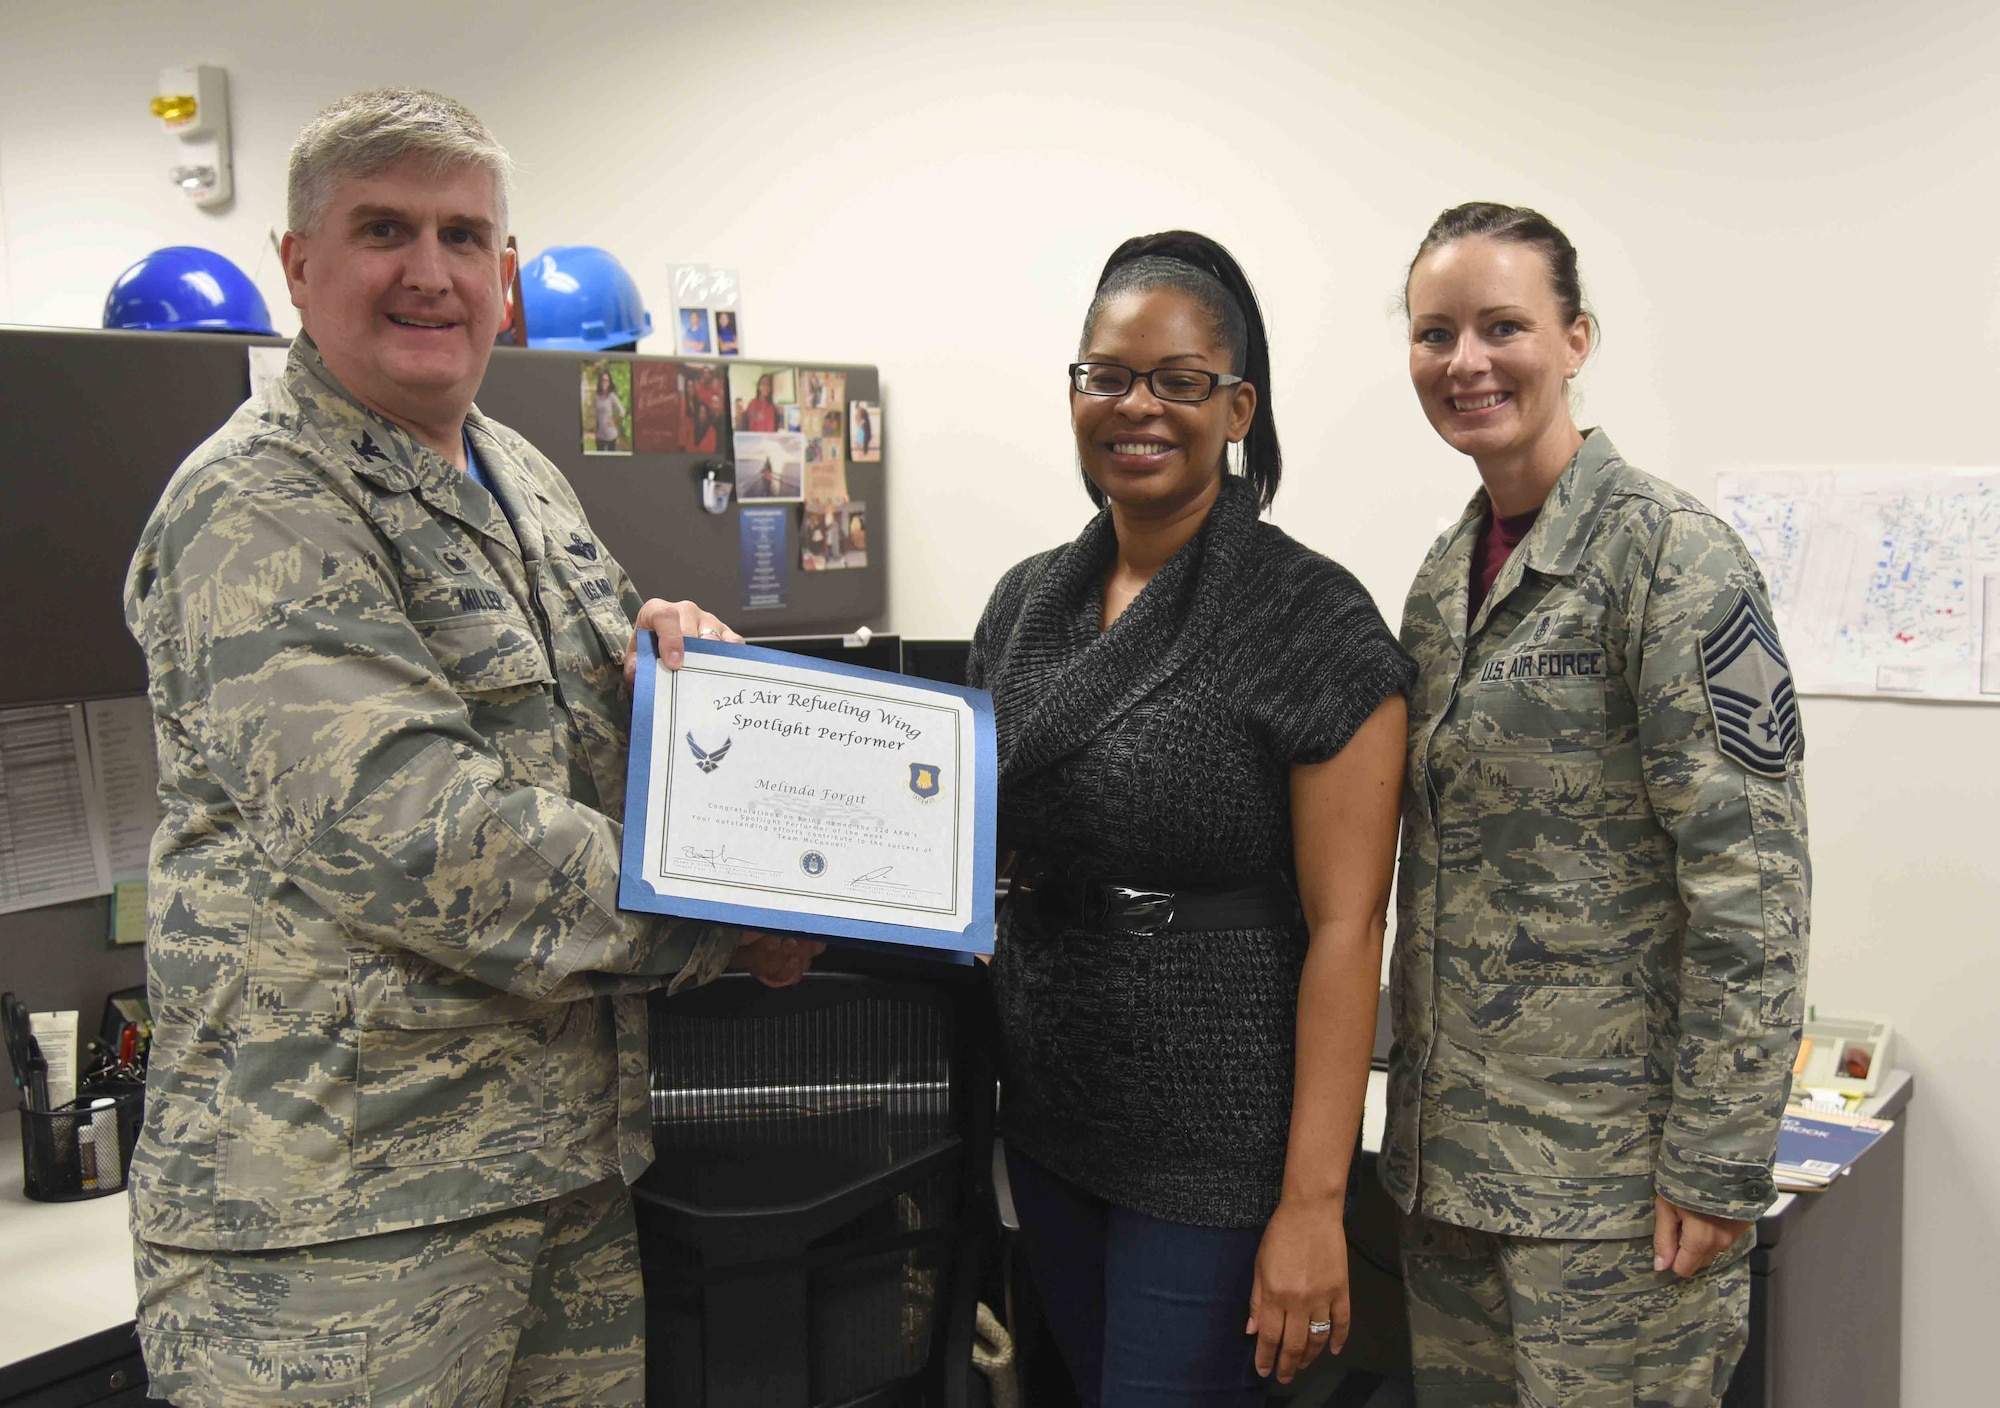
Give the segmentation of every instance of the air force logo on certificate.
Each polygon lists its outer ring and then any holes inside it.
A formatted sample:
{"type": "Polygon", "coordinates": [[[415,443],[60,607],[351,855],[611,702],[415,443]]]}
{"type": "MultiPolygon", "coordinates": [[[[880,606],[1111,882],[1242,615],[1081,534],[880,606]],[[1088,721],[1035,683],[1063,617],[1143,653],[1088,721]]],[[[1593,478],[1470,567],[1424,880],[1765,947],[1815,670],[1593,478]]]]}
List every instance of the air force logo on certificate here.
{"type": "Polygon", "coordinates": [[[641,634],[619,903],[633,909],[968,954],[992,952],[996,774],[991,702],[985,693],[743,646],[690,640],[681,670],[660,667],[649,634],[641,634]]]}
{"type": "Polygon", "coordinates": [[[686,736],[688,747],[699,769],[704,773],[713,772],[720,766],[732,743],[733,739],[726,739],[719,745],[710,750],[705,750],[696,742],[693,732],[689,731],[686,736]]]}

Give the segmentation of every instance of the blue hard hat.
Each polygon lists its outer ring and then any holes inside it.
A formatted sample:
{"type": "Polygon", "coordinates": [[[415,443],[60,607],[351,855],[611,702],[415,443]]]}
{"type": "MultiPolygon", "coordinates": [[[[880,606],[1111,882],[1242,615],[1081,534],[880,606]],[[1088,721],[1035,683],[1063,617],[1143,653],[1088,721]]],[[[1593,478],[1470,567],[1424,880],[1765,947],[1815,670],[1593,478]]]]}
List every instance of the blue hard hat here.
{"type": "Polygon", "coordinates": [[[104,306],[103,327],[160,331],[208,331],[276,335],[265,300],[245,273],[226,257],[201,247],[175,246],[154,251],[130,266],[114,282],[104,306]]]}
{"type": "Polygon", "coordinates": [[[529,347],[578,351],[596,351],[637,340],[652,333],[652,320],[635,282],[615,256],[596,246],[553,246],[534,258],[520,273],[529,347]]]}

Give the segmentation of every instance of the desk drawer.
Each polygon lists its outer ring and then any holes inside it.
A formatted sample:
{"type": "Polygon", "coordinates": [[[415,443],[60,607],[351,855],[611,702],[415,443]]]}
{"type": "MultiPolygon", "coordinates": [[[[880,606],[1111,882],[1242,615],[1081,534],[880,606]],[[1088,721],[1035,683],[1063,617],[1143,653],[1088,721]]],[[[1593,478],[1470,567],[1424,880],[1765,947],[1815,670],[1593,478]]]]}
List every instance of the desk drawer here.
{"type": "Polygon", "coordinates": [[[163,1402],[148,1397],[148,1378],[132,1325],[128,1324],[90,1336],[16,1364],[0,1367],[0,1408],[167,1408],[163,1402]]]}

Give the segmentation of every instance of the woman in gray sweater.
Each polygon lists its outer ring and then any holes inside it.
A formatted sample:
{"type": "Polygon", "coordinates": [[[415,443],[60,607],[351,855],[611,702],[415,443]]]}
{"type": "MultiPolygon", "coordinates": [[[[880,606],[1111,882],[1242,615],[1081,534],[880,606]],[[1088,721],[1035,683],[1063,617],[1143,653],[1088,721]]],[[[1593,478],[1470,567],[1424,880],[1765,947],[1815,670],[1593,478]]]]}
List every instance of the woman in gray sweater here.
{"type": "Polygon", "coordinates": [[[1260,1373],[1284,1380],[1347,1332],[1344,1194],[1365,1091],[1403,763],[1406,691],[1414,672],[1365,591],[1349,573],[1261,520],[1281,474],[1262,319],[1246,279],[1226,250],[1199,235],[1177,232],[1127,241],[1105,266],[1070,376],[1070,410],[1086,487],[1100,510],[1074,542],[1019,563],[997,585],[975,636],[970,678],[994,694],[1000,744],[1002,846],[1018,856],[994,961],[1006,1063],[1002,1123],[1029,1262],[1082,1399],[1094,1408],[1261,1404],[1260,1373]],[[1242,444],[1241,474],[1227,467],[1229,445],[1242,444]]]}

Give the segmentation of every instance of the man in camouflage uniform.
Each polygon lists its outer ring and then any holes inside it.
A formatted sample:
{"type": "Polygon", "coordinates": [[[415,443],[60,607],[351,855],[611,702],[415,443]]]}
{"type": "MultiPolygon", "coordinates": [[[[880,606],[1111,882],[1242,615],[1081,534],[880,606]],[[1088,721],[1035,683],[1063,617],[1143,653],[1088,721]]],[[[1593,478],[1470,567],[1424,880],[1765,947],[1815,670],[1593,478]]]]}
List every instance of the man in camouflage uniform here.
{"type": "Polygon", "coordinates": [[[1751,1225],[1773,1199],[1771,1164],[1801,1018],[1809,884],[1797,706],[1761,578],[1735,533],[1695,500],[1625,464],[1602,432],[1590,434],[1471,621],[1467,621],[1472,548],[1487,511],[1484,492],[1432,549],[1408,598],[1402,643],[1418,659],[1391,991],[1395,1026],[1382,1180],[1402,1209],[1419,1403],[1581,1408],[1714,1404],[1733,1370],[1746,1332],[1751,1225]]]}
{"type": "Polygon", "coordinates": [[[556,466],[471,405],[506,310],[505,154],[472,114],[435,94],[395,89],[344,99],[307,126],[293,149],[284,268],[304,325],[281,381],[244,405],[175,475],[145,531],[126,584],[127,621],[148,655],[165,819],[154,843],[149,892],[149,983],[154,1029],[145,1127],[131,1168],[141,1336],[155,1392],[183,1405],[640,1403],[643,1313],[628,1182],[650,1161],[644,999],[650,987],[700,983],[734,962],[778,983],[797,976],[810,946],[618,911],[616,900],[630,705],[623,688],[635,626],[659,630],[662,657],[676,664],[683,633],[727,634],[691,604],[644,603],[601,545],[556,466]]]}

